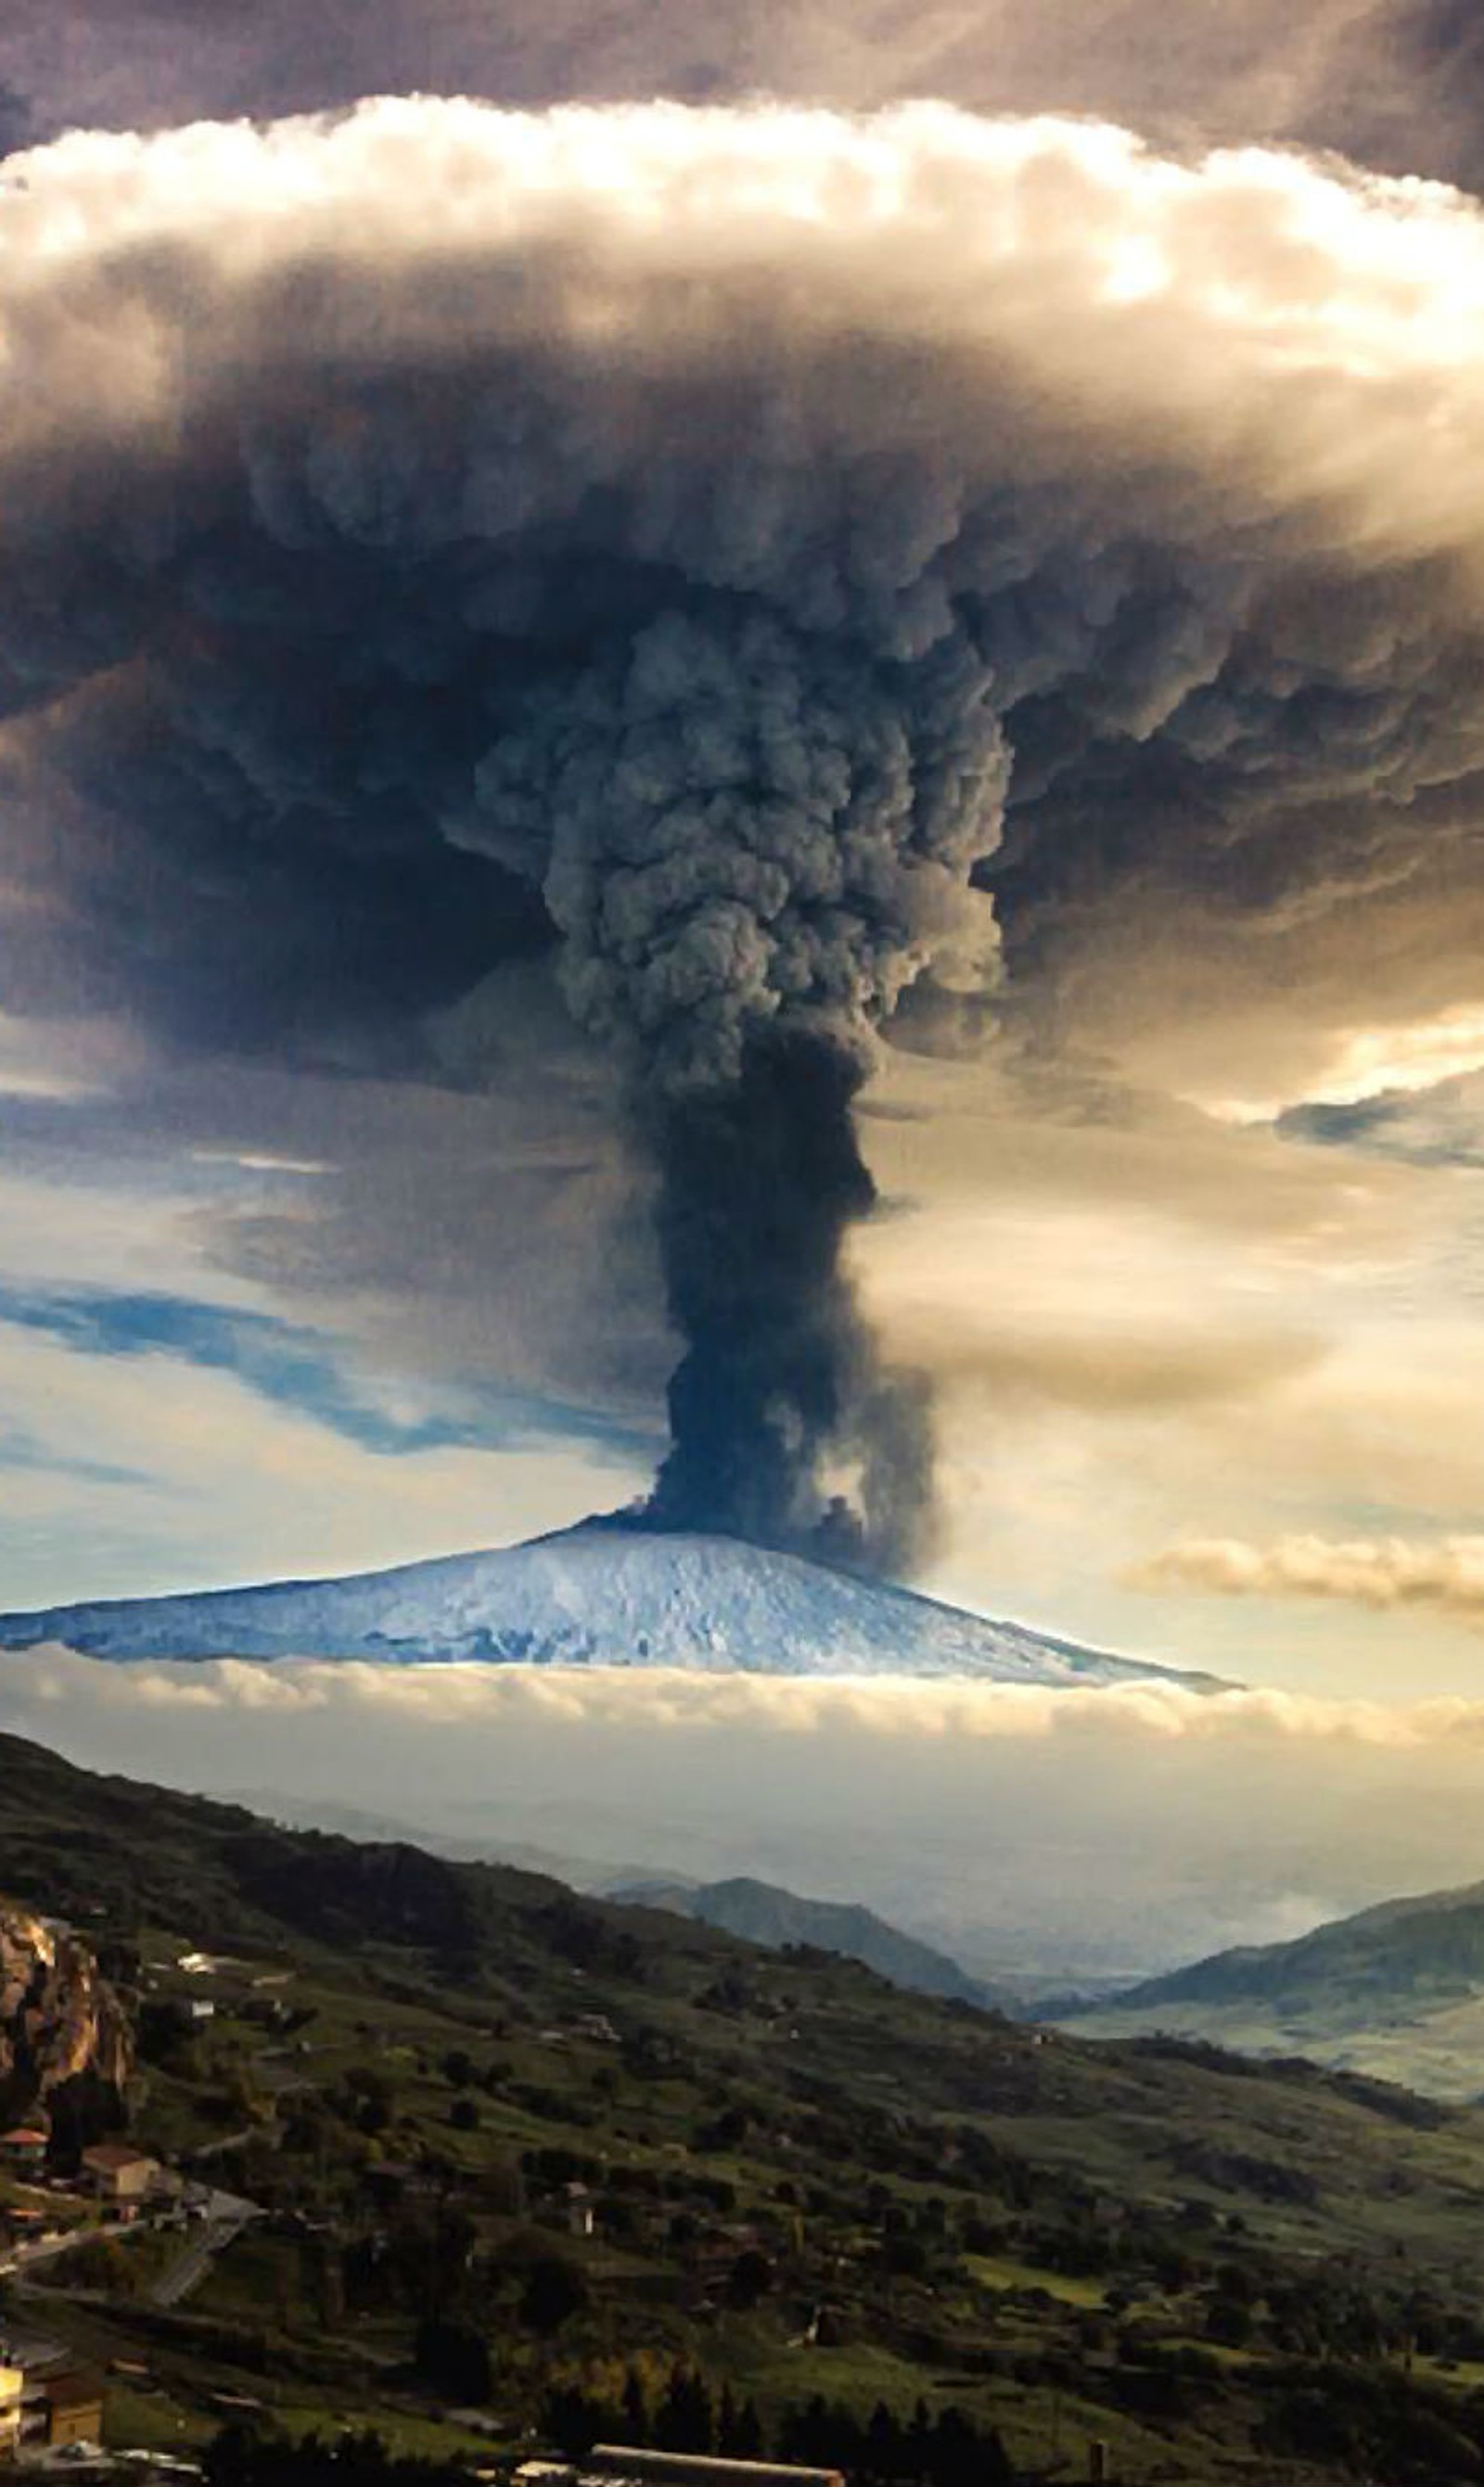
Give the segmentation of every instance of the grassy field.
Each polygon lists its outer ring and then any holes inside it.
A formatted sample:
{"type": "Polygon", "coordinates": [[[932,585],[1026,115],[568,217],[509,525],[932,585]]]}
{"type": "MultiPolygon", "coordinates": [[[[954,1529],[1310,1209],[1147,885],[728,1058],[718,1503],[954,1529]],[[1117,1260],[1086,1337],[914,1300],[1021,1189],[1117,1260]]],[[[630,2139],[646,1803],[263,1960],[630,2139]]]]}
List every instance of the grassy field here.
{"type": "Polygon", "coordinates": [[[1002,2256],[968,2254],[964,2257],[964,2268],[982,2287],[994,2292],[1035,2293],[1047,2295],[1060,2303],[1087,2309],[1104,2306],[1107,2287],[1102,2280],[1078,2278],[1002,2256]]]}

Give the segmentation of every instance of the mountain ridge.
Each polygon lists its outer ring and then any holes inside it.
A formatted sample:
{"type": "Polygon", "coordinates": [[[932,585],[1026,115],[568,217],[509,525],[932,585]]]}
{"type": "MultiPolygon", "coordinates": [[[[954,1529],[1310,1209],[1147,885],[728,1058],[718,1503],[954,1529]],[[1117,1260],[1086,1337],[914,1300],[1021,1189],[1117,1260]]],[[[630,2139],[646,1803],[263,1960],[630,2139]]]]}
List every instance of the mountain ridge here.
{"type": "Polygon", "coordinates": [[[1202,1693],[1227,1689],[1219,1679],[1111,1654],[950,1606],[912,1590],[866,1579],[726,1537],[651,1532],[597,1521],[503,1550],[439,1557],[361,1575],[140,1599],[105,1600],[0,1615],[0,1648],[24,1649],[56,1640],[98,1659],[361,1659],[404,1664],[471,1662],[493,1664],[660,1666],[793,1676],[894,1674],[1062,1687],[1153,1682],[1202,1693]]]}
{"type": "Polygon", "coordinates": [[[1373,1904],[1280,1943],[1229,1947],[1122,1991],[1105,2001],[1054,2013],[1058,2025],[1092,2034],[1123,2036],[1157,2029],[1265,2053],[1300,2051],[1319,2061],[1405,2080],[1443,2097],[1475,2097],[1484,2091],[1484,1881],[1373,1904]]]}
{"type": "Polygon", "coordinates": [[[744,1874],[693,1885],[660,1877],[607,1887],[606,1896],[623,1904],[664,1909],[771,1950],[807,1946],[859,1962],[905,1989],[998,2009],[1010,2008],[1004,1991],[975,1976],[948,1954],[900,1929],[861,1904],[812,1899],[744,1874]]]}

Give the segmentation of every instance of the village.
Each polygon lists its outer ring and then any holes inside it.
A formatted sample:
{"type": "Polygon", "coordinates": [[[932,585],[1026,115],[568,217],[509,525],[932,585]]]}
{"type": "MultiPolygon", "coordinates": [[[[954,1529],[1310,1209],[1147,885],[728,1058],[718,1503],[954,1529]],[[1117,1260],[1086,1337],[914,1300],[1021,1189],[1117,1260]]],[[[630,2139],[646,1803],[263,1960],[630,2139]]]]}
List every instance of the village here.
{"type": "MultiPolygon", "coordinates": [[[[748,2120],[708,2089],[680,2032],[634,2025],[606,1979],[634,1966],[632,1937],[621,1932],[614,1956],[570,1957],[591,1939],[565,1900],[553,1905],[554,1957],[523,2013],[486,2007],[454,2019],[446,2000],[386,1983],[377,2004],[304,1956],[198,1948],[184,1929],[128,1943],[133,2047],[127,2085],[128,2129],[84,2140],[41,2105],[0,2135],[0,2462],[69,2475],[107,2470],[196,2477],[217,2429],[302,2416],[334,2439],[375,2422],[394,2441],[534,2487],[573,2487],[589,2477],[641,2475],[642,2436],[623,2472],[528,2458],[564,2435],[562,2372],[579,2334],[630,2359],[649,2423],[663,2430],[677,2377],[693,2395],[688,2344],[718,2325],[780,2324],[786,2361],[826,2354],[840,2334],[804,2194],[785,2179],[768,2202],[727,2171],[748,2120]],[[477,2342],[502,2328],[506,2383],[516,2360],[522,2413],[500,2397],[500,2368],[477,2342]],[[602,2142],[594,2128],[627,2089],[641,2121],[602,2142]],[[305,2391],[296,2375],[333,2363],[344,2382],[305,2391]],[[797,2311],[774,2299],[786,2273],[797,2311]]],[[[800,1994],[787,1982],[775,1996],[729,1964],[701,1986],[703,2017],[718,2029],[741,2013],[787,2047],[800,1994]]],[[[764,2437],[748,2397],[700,2426],[697,2487],[746,2487],[764,2437]]],[[[58,1915],[30,1921],[87,1959],[113,1956],[101,1908],[80,1906],[91,1938],[58,1915]]],[[[766,2487],[798,2465],[770,2464],[766,2487]]]]}
{"type": "MultiPolygon", "coordinates": [[[[127,2467],[163,2479],[203,2474],[195,2451],[123,2440],[121,2413],[159,2394],[157,2370],[141,2355],[86,2359],[46,2328],[47,2314],[70,2333],[76,2308],[94,2305],[124,2321],[183,2308],[229,2248],[255,2224],[270,2250],[335,2259],[351,2233],[312,2189],[290,2210],[273,2183],[261,2183],[262,2202],[224,2188],[219,2172],[245,2165],[265,2179],[266,2162],[333,2071],[354,2137],[370,2265],[383,2265],[397,2221],[442,2215],[449,2170],[415,2146],[403,2157],[386,2123],[388,2098],[412,2077],[447,2094],[448,2144],[482,2161],[485,2076],[459,2047],[429,2061],[412,2038],[424,2015],[394,2012],[348,2030],[317,1984],[294,1999],[301,1973],[275,1961],[176,1946],[136,1963],[137,2054],[129,2084],[135,2107],[147,2096],[149,2143],[113,2132],[72,2149],[41,2102],[0,2136],[0,2463],[70,2475],[127,2467]],[[204,2045],[217,2069],[230,2060],[242,2082],[241,2124],[207,2138],[195,2120],[180,2126],[174,2147],[155,2138],[174,2092],[197,2086],[204,2045]]],[[[677,2165],[670,2184],[629,2200],[601,2182],[599,2163],[566,2145],[533,2149],[496,2173],[471,2163],[463,2176],[469,2202],[526,2221],[582,2249],[596,2284],[607,2260],[629,2265],[628,2246],[675,2247],[673,2191],[688,2153],[678,2139],[664,2146],[677,2165]]],[[[666,2283],[659,2297],[703,2305],[735,2288],[738,2264],[768,2271],[760,2226],[727,2214],[731,2190],[697,2173],[681,2287],[666,2283]]],[[[603,2068],[624,2043],[611,2017],[584,2001],[585,1970],[571,1965],[572,2005],[521,2035],[535,2059],[603,2068]]],[[[258,2395],[212,2389],[204,2396],[217,2424],[265,2410],[258,2395]]],[[[28,1920],[57,1946],[88,1951],[71,1921],[53,1915],[28,1920]]],[[[506,2093],[528,2112],[560,2111],[564,2102],[515,2082],[506,2093]]],[[[490,2420],[474,2408],[460,2413],[465,2436],[489,2437],[490,2420]]],[[[678,2069],[662,2047],[650,2071],[661,2077],[678,2069]]],[[[652,2276],[627,2273],[637,2295],[649,2294],[652,2276]]]]}
{"type": "MultiPolygon", "coordinates": [[[[153,2290],[158,2303],[180,2294],[233,2226],[211,2189],[183,2179],[152,2156],[125,2141],[106,2140],[84,2149],[75,2177],[49,2176],[43,2171],[49,2136],[43,2127],[30,2124],[0,2135],[0,2166],[12,2181],[0,2209],[0,2278],[25,2277],[87,2253],[99,2239],[123,2232],[181,2234],[182,2249],[153,2290]]],[[[17,2328],[0,2315],[0,2461],[74,2470],[101,2463],[108,2379],[42,2331],[17,2328]]],[[[162,2474],[197,2470],[197,2464],[156,2453],[151,2465],[162,2474]]],[[[239,2204],[233,2211],[238,2226],[252,2207],[239,2204]]]]}
{"type": "MultiPolygon", "coordinates": [[[[34,2302],[48,2281],[74,2296],[99,2295],[121,2268],[113,2258],[121,2248],[141,2267],[141,2293],[154,2306],[177,2306],[192,2293],[216,2258],[259,2214],[259,2206],[210,2182],[183,2153],[179,2165],[116,2133],[81,2143],[57,2132],[44,2101],[37,2099],[24,2120],[0,2133],[0,2286],[18,2308],[21,2290],[34,2302]],[[147,2273],[140,2246],[154,2240],[147,2273]]],[[[0,2301],[0,2462],[73,2472],[112,2463],[102,2445],[111,2377],[36,2323],[9,2314],[0,2301]]],[[[186,2036],[210,2025],[228,1993],[241,2006],[254,1981],[241,1965],[195,1950],[146,1966],[142,1990],[157,2026],[186,2036]]],[[[132,2449],[127,2458],[162,2476],[199,2473],[198,2462],[153,2445],[132,2449]]],[[[34,1920],[58,1947],[76,1942],[66,1919],[34,1920]]],[[[148,2372],[136,2360],[112,2361],[117,2375],[136,2382],[148,2372]]],[[[257,2015],[270,2026],[281,2007],[268,1998],[257,2015]]]]}

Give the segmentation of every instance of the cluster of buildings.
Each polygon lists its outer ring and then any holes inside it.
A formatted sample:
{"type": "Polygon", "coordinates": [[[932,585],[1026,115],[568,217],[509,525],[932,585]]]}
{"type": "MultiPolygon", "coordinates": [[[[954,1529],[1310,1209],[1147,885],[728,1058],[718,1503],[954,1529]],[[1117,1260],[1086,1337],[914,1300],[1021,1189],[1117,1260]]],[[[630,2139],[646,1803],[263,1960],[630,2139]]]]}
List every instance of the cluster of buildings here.
{"type": "MultiPolygon", "coordinates": [[[[158,2189],[164,2172],[159,2162],[127,2142],[109,2140],[83,2150],[77,2175],[69,2188],[115,2210],[135,2210],[158,2189]]],[[[45,2170],[50,2136],[48,2128],[35,2124],[0,2134],[0,2167],[24,2181],[42,2179],[45,2170]]]]}
{"type": "MultiPolygon", "coordinates": [[[[40,2175],[44,2169],[51,2138],[49,2124],[40,2121],[0,2133],[0,2166],[19,2176],[40,2175]]],[[[102,2142],[82,2152],[81,2165],[84,2177],[101,2186],[110,2175],[127,2164],[156,2168],[158,2165],[133,2146],[120,2142],[102,2142]]]]}
{"type": "Polygon", "coordinates": [[[101,2378],[76,2361],[63,2345],[42,2338],[21,2338],[0,2333],[0,2464],[35,2453],[98,2445],[101,2438],[104,2389],[101,2378]]]}
{"type": "MultiPolygon", "coordinates": [[[[178,2180],[152,2156],[122,2140],[105,2141],[84,2151],[74,2176],[46,2174],[49,2132],[40,2121],[0,2134],[0,2169],[16,2181],[16,2191],[0,2200],[0,2274],[62,2252],[101,2228],[127,2224],[177,2191],[178,2180]]],[[[47,2456],[82,2461],[101,2444],[104,2401],[104,2381],[61,2343],[38,2336],[23,2336],[0,2328],[0,2470],[18,2461],[46,2465],[47,2456]]]]}
{"type": "Polygon", "coordinates": [[[38,2124],[0,2134],[0,2173],[13,2177],[26,2193],[0,2199],[0,2270],[38,2251],[56,2249],[81,2233],[88,2213],[110,2226],[126,2225],[178,2191],[179,2180],[154,2158],[125,2141],[107,2140],[84,2151],[75,2174],[68,2177],[46,2172],[49,2133],[38,2124]]]}

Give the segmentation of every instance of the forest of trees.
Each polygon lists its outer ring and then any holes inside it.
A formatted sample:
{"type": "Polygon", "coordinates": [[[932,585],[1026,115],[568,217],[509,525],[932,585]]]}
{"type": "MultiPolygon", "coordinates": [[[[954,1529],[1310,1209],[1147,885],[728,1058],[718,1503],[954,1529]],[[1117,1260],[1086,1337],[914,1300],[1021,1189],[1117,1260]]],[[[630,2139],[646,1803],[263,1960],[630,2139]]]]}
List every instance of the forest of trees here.
{"type": "Polygon", "coordinates": [[[696,2368],[678,2363],[653,2408],[635,2372],[630,2370],[617,2408],[574,2388],[552,2392],[544,2411],[545,2432],[572,2457],[578,2458],[600,2440],[654,2445],[661,2448],[841,2469],[854,2478],[934,2487],[1001,2487],[1013,2474],[999,2436],[950,2405],[934,2416],[921,2399],[907,2419],[881,2402],[864,2423],[847,2408],[817,2394],[788,2412],[769,2430],[751,2398],[738,2403],[727,2386],[715,2395],[696,2368]]]}

